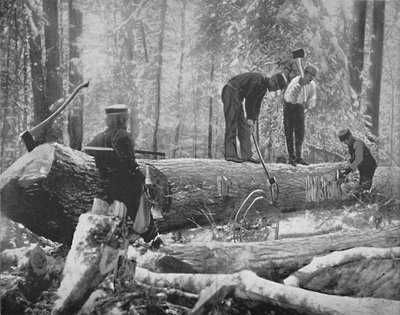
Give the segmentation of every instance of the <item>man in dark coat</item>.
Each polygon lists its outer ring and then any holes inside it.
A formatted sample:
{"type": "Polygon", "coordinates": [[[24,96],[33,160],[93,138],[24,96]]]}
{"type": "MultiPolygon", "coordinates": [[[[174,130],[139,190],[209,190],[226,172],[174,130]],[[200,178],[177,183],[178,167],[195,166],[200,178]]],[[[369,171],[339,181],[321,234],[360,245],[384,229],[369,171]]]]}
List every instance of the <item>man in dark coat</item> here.
{"type": "Polygon", "coordinates": [[[345,143],[348,147],[349,152],[350,156],[349,164],[345,168],[345,174],[347,174],[358,169],[360,177],[359,182],[359,187],[357,193],[361,194],[370,190],[372,185],[372,181],[375,171],[377,167],[377,163],[371,153],[369,149],[363,141],[354,137],[353,136],[349,129],[342,129],[338,134],[340,141],[345,143]]]}
{"type": "Polygon", "coordinates": [[[250,136],[253,132],[254,125],[258,118],[262,101],[267,91],[277,91],[285,88],[287,84],[287,80],[283,73],[278,73],[269,78],[263,74],[255,72],[248,72],[236,76],[230,79],[223,89],[221,95],[222,101],[224,105],[224,111],[226,127],[225,132],[225,160],[241,163],[247,161],[259,164],[260,160],[253,156],[250,136]],[[236,141],[237,136],[240,143],[240,153],[241,157],[238,156],[236,141]],[[245,110],[242,105],[245,100],[245,110]]]}
{"type": "MultiPolygon", "coordinates": [[[[129,119],[129,115],[127,106],[123,104],[116,104],[106,108],[106,121],[107,129],[95,136],[93,140],[89,142],[85,150],[95,157],[96,164],[99,170],[103,180],[103,186],[98,193],[98,197],[110,203],[116,200],[123,202],[127,209],[127,214],[134,222],[137,213],[144,186],[145,177],[141,172],[135,158],[134,143],[131,134],[127,132],[127,126],[129,119]]],[[[139,235],[147,242],[153,241],[156,248],[160,245],[161,240],[158,236],[158,230],[154,223],[152,215],[150,213],[150,225],[145,233],[139,235]]]]}

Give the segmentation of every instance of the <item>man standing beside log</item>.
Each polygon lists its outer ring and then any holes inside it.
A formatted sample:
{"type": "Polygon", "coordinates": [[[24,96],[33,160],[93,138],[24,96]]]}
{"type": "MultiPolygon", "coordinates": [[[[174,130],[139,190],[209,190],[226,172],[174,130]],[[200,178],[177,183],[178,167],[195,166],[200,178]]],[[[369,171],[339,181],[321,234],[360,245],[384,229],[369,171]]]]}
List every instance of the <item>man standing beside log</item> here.
{"type": "Polygon", "coordinates": [[[317,74],[318,70],[314,65],[308,65],[304,71],[304,76],[295,76],[289,84],[285,92],[284,97],[285,102],[283,111],[284,121],[284,129],[289,160],[289,164],[296,166],[297,164],[308,165],[308,163],[302,158],[302,147],[305,131],[305,112],[315,106],[316,98],[316,86],[314,80],[317,74]],[[293,133],[295,139],[294,148],[293,145],[293,133]]]}
{"type": "MultiPolygon", "coordinates": [[[[141,172],[135,158],[134,143],[130,133],[127,132],[127,125],[129,118],[128,107],[123,104],[117,104],[105,108],[107,129],[95,136],[85,149],[89,154],[95,157],[96,164],[99,170],[103,180],[103,186],[98,193],[98,197],[106,201],[111,204],[115,200],[121,201],[126,206],[128,215],[132,221],[135,221],[143,191],[145,177],[141,172]]],[[[158,231],[150,212],[150,223],[146,232],[140,234],[145,242],[152,242],[152,246],[158,248],[162,242],[158,235],[158,231]]],[[[144,211],[150,211],[148,208],[144,211]]]]}
{"type": "Polygon", "coordinates": [[[224,113],[226,125],[225,136],[225,160],[240,163],[247,161],[260,164],[260,160],[253,156],[250,136],[253,132],[254,124],[258,118],[262,100],[267,91],[275,91],[284,89],[288,83],[283,73],[278,73],[269,78],[262,73],[252,72],[248,72],[236,76],[230,79],[223,89],[221,95],[222,101],[224,105],[224,113]],[[236,141],[237,136],[240,143],[240,153],[241,157],[238,156],[236,141]],[[245,99],[245,111],[242,104],[245,99]]]}
{"type": "Polygon", "coordinates": [[[347,145],[349,150],[350,158],[349,163],[344,169],[342,173],[346,175],[353,171],[353,172],[358,169],[360,177],[359,180],[359,186],[355,193],[356,196],[359,197],[370,190],[372,185],[372,181],[375,171],[377,167],[377,163],[371,153],[369,149],[364,142],[359,139],[353,137],[353,136],[349,129],[342,129],[338,134],[339,140],[347,145]]]}

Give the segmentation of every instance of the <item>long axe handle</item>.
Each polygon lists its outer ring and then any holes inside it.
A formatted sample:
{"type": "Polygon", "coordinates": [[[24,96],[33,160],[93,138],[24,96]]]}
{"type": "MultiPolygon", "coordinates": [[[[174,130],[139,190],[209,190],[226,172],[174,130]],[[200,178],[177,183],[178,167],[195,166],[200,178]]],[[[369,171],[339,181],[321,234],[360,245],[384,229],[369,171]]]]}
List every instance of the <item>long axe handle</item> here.
{"type": "Polygon", "coordinates": [[[260,158],[261,163],[267,176],[268,180],[269,181],[271,185],[275,183],[276,183],[276,181],[274,177],[270,178],[268,171],[266,167],[266,165],[261,153],[260,149],[253,133],[252,134],[253,142],[254,142],[256,149],[257,152],[260,158]]]}
{"type": "Polygon", "coordinates": [[[43,121],[36,126],[29,130],[24,131],[20,136],[29,152],[33,150],[36,146],[36,143],[33,137],[38,135],[43,129],[45,127],[53,121],[68,105],[80,90],[89,86],[89,80],[77,86],[75,89],[65,102],[51,115],[43,121]]]}

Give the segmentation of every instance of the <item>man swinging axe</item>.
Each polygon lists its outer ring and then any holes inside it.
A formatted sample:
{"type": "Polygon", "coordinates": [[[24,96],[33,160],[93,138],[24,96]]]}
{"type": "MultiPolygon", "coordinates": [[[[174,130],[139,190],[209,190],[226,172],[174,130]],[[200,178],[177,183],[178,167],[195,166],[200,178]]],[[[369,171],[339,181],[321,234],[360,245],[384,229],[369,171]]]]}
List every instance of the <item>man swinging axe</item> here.
{"type": "Polygon", "coordinates": [[[317,77],[318,69],[313,65],[309,65],[303,70],[301,64],[301,60],[304,56],[304,50],[302,49],[293,52],[293,56],[296,60],[301,75],[292,79],[287,88],[284,95],[284,99],[285,101],[283,113],[284,119],[284,129],[289,160],[289,164],[295,166],[298,164],[309,165],[302,157],[302,147],[305,131],[305,115],[306,111],[313,108],[316,102],[316,85],[313,80],[317,77]]]}

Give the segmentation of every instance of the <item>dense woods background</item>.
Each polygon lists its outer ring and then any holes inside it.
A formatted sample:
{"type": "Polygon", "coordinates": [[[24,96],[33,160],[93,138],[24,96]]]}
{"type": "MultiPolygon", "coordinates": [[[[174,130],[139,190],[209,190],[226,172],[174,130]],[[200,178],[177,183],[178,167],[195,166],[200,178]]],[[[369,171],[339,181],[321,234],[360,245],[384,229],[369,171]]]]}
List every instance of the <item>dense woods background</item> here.
{"type": "MultiPolygon", "coordinates": [[[[104,107],[114,103],[126,103],[132,111],[131,129],[138,149],[166,152],[167,157],[223,158],[224,120],[219,92],[230,77],[245,71],[261,71],[271,75],[290,65],[291,50],[304,46],[307,55],[302,64],[315,63],[321,69],[317,79],[318,99],[316,108],[307,117],[305,156],[312,162],[332,161],[346,155],[345,147],[337,140],[336,132],[339,128],[348,127],[370,144],[381,165],[400,165],[400,1],[353,1],[305,0],[299,1],[261,0],[152,0],[97,1],[61,0],[4,0],[0,2],[1,30],[1,172],[26,151],[19,138],[20,133],[44,120],[79,83],[90,79],[89,89],[83,90],[63,114],[39,136],[39,142],[58,141],[79,150],[96,133],[104,128],[104,107]]],[[[268,162],[285,153],[282,118],[282,95],[267,94],[261,111],[258,133],[261,148],[268,162]]]]}

